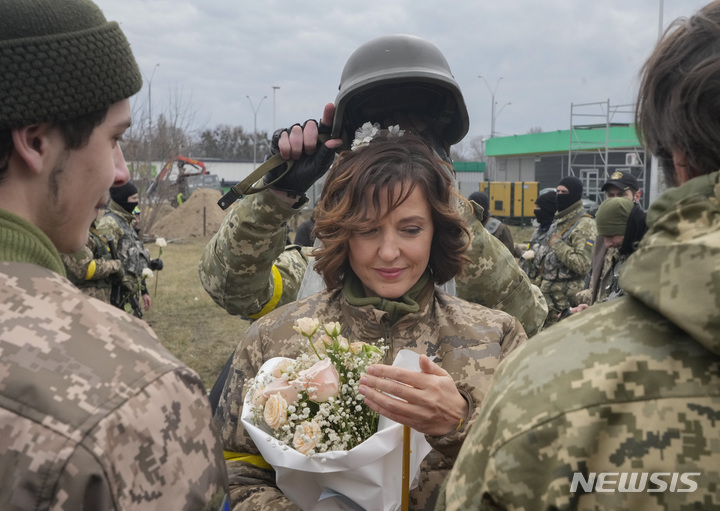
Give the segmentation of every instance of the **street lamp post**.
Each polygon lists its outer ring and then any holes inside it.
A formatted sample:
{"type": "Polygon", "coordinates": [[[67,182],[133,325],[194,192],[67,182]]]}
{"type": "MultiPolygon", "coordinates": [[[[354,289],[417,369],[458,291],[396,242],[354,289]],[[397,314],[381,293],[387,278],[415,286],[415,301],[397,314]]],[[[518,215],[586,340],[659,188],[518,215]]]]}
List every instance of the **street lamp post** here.
{"type": "Polygon", "coordinates": [[[156,63],[154,67],[149,80],[148,81],[148,137],[151,137],[152,127],[152,99],[151,97],[152,83],[156,69],[161,64],[156,63]]]}
{"type": "Polygon", "coordinates": [[[272,126],[273,132],[276,128],[276,91],[281,88],[279,87],[281,86],[272,86],[273,92],[273,122],[272,126]]]}
{"type": "Polygon", "coordinates": [[[254,114],[254,131],[253,154],[253,165],[255,169],[257,159],[256,155],[257,145],[257,114],[263,101],[267,98],[267,96],[263,96],[258,105],[256,109],[250,97],[246,95],[247,98],[250,104],[254,114]]]}
{"type": "MultiPolygon", "coordinates": [[[[491,89],[486,79],[482,76],[477,76],[482,79],[491,95],[491,129],[490,138],[494,138],[495,134],[495,120],[497,116],[495,113],[495,104],[496,106],[495,98],[495,94],[500,81],[504,78],[503,77],[499,77],[495,84],[495,87],[491,89]]],[[[500,110],[506,106],[511,103],[506,103],[500,110]]]]}

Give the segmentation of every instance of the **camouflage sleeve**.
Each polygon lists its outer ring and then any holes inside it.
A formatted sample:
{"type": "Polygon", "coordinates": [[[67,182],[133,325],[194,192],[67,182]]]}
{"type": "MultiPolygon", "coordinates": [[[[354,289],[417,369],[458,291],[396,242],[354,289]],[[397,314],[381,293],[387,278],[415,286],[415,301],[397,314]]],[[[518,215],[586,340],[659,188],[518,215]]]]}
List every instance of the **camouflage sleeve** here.
{"type": "Polygon", "coordinates": [[[589,271],[591,264],[594,243],[597,236],[597,232],[594,219],[585,217],[579,220],[578,224],[572,231],[566,240],[560,240],[554,243],[552,247],[559,261],[575,274],[584,277],[589,271]]]}
{"type": "Polygon", "coordinates": [[[119,271],[122,266],[119,260],[106,259],[102,258],[94,259],[94,255],[88,247],[84,247],[81,251],[79,251],[74,254],[60,254],[69,274],[72,274],[78,281],[91,280],[99,280],[104,279],[119,271]]]}
{"type": "Polygon", "coordinates": [[[548,310],[545,300],[539,290],[534,288],[526,274],[522,271],[514,257],[503,244],[483,227],[477,216],[473,215],[468,224],[472,237],[468,253],[472,262],[466,266],[461,276],[456,278],[457,294],[460,298],[492,308],[502,310],[515,317],[520,321],[529,337],[540,331],[548,310]]]}
{"type": "Polygon", "coordinates": [[[295,300],[307,265],[307,260],[298,249],[286,249],[286,222],[299,212],[284,203],[268,190],[241,199],[225,218],[220,228],[207,245],[201,259],[199,266],[200,279],[207,293],[230,314],[241,315],[255,319],[280,306],[295,300]]]}

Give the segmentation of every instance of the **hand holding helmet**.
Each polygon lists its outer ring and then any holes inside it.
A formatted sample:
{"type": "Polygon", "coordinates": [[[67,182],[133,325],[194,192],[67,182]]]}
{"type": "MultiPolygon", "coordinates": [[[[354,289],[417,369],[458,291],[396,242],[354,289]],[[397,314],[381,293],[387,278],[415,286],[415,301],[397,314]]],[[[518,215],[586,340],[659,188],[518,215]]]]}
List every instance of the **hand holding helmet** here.
{"type": "Polygon", "coordinates": [[[319,124],[314,120],[308,120],[303,125],[295,124],[291,128],[278,130],[273,135],[271,146],[271,154],[280,154],[284,160],[293,160],[294,164],[290,172],[278,179],[286,169],[284,165],[276,168],[267,173],[264,178],[264,183],[269,184],[271,189],[286,193],[290,196],[295,197],[302,195],[323,175],[327,172],[334,159],[335,149],[341,145],[341,139],[332,139],[323,144],[318,144],[319,135],[329,135],[331,131],[334,112],[334,105],[330,103],[325,106],[322,119],[319,124]]]}

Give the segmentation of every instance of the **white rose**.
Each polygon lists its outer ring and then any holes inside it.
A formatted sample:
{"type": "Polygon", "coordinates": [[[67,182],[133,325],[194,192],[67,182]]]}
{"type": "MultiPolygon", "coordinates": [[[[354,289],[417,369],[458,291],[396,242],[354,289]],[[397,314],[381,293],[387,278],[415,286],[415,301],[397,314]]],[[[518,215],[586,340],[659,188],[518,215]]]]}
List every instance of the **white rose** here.
{"type": "Polygon", "coordinates": [[[342,336],[338,336],[337,338],[339,345],[340,349],[344,351],[348,351],[349,349],[349,340],[342,336]]]}
{"type": "Polygon", "coordinates": [[[535,254],[533,250],[527,250],[522,254],[522,258],[526,260],[529,260],[534,258],[535,256],[535,254]]]}
{"type": "Polygon", "coordinates": [[[307,337],[310,337],[315,334],[319,327],[319,320],[312,318],[301,318],[295,321],[294,330],[303,335],[307,337]]]}
{"type": "Polygon", "coordinates": [[[293,364],[292,360],[284,359],[279,362],[274,368],[272,372],[273,377],[280,378],[285,371],[293,364]]]}
{"type": "Polygon", "coordinates": [[[322,439],[322,434],[320,426],[313,420],[311,421],[304,421],[296,428],[293,440],[293,447],[302,454],[306,454],[316,446],[322,439]]]}
{"type": "Polygon", "coordinates": [[[263,412],[264,420],[271,428],[276,430],[283,426],[287,421],[287,403],[281,394],[273,394],[268,398],[263,412]]]}
{"type": "Polygon", "coordinates": [[[363,347],[366,343],[358,341],[357,341],[350,344],[350,350],[353,354],[357,355],[358,354],[362,351],[363,347]]]}
{"type": "Polygon", "coordinates": [[[155,243],[158,247],[163,248],[167,246],[167,243],[165,239],[161,237],[160,237],[156,239],[155,243]]]}
{"type": "Polygon", "coordinates": [[[145,279],[154,277],[153,276],[153,271],[148,268],[144,268],[142,272],[142,278],[146,278],[145,279]]]}
{"type": "Polygon", "coordinates": [[[331,322],[323,325],[323,327],[325,331],[328,336],[336,336],[340,335],[341,331],[341,324],[338,322],[331,322]]]}

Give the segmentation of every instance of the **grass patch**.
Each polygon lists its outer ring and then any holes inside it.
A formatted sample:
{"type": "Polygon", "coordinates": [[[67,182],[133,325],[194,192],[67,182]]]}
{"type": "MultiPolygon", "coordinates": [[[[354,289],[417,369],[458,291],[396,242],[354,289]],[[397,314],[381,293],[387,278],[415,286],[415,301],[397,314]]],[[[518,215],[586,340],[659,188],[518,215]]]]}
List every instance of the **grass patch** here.
{"type": "MultiPolygon", "coordinates": [[[[238,317],[229,315],[226,311],[214,303],[204,290],[200,282],[197,269],[202,252],[209,238],[191,238],[186,241],[172,243],[163,248],[164,269],[147,282],[152,302],[151,309],[145,313],[144,318],[152,327],[165,347],[200,375],[209,391],[222,367],[248,329],[249,322],[238,317]],[[157,278],[157,296],[154,290],[157,278]]],[[[146,246],[154,259],[158,255],[160,248],[149,242],[146,246]]]]}

